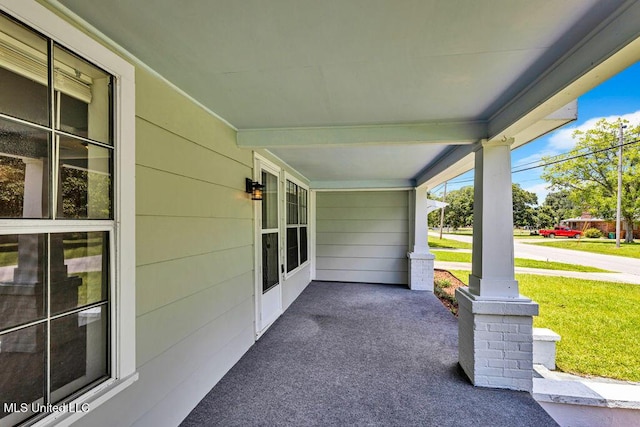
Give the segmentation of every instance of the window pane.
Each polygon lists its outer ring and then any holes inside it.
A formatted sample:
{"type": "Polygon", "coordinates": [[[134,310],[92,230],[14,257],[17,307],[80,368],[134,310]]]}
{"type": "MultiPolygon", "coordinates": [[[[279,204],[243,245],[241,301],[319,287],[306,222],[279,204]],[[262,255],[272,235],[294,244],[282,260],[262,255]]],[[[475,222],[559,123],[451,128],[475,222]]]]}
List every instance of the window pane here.
{"type": "Polygon", "coordinates": [[[45,385],[44,377],[45,361],[45,350],[44,343],[45,329],[43,323],[0,336],[0,425],[13,425],[33,415],[31,411],[31,403],[37,402],[42,404],[45,385]],[[14,409],[5,407],[5,404],[24,403],[28,404],[29,411],[24,413],[20,412],[19,407],[14,409]]]}
{"type": "Polygon", "coordinates": [[[0,118],[0,216],[4,218],[49,218],[48,205],[50,175],[49,171],[50,155],[50,146],[47,132],[0,118]]]}
{"type": "Polygon", "coordinates": [[[307,261],[308,257],[308,253],[307,232],[307,227],[300,227],[300,264],[301,264],[307,261]]]}
{"type": "Polygon", "coordinates": [[[79,233],[51,234],[51,314],[57,314],[64,311],[106,300],[108,291],[108,232],[87,232],[79,233]]]}
{"type": "Polygon", "coordinates": [[[274,175],[265,171],[262,171],[262,183],[265,187],[263,191],[262,210],[262,229],[271,229],[278,228],[278,209],[277,202],[278,204],[277,195],[277,177],[274,175]]]}
{"type": "Polygon", "coordinates": [[[58,217],[67,218],[108,219],[112,217],[112,168],[113,154],[112,150],[67,137],[60,137],[59,184],[59,200],[57,210],[58,217]]]}
{"type": "Polygon", "coordinates": [[[61,48],[57,45],[54,50],[55,82],[56,100],[59,104],[60,115],[56,120],[57,128],[70,133],[105,143],[111,144],[111,126],[110,117],[111,109],[110,105],[111,101],[110,89],[111,76],[102,70],[61,48]]]}
{"type": "Polygon", "coordinates": [[[278,256],[278,233],[262,234],[262,268],[263,272],[262,276],[263,284],[263,293],[272,287],[278,284],[279,280],[279,275],[278,271],[279,267],[278,256]]]}
{"type": "Polygon", "coordinates": [[[46,311],[44,302],[45,298],[46,267],[47,259],[45,241],[45,234],[25,234],[0,236],[0,330],[35,321],[44,317],[46,311]]]}
{"type": "Polygon", "coordinates": [[[51,397],[52,403],[56,403],[87,385],[105,377],[109,374],[108,353],[108,307],[104,305],[56,319],[51,321],[51,397]]]}
{"type": "Polygon", "coordinates": [[[299,200],[300,224],[307,224],[307,190],[300,188],[299,200]]]}
{"type": "Polygon", "coordinates": [[[292,228],[288,228],[286,236],[287,254],[287,272],[289,272],[296,268],[299,264],[298,257],[298,236],[297,231],[299,230],[296,227],[292,228]]]}
{"type": "Polygon", "coordinates": [[[48,89],[47,40],[28,29],[17,24],[3,16],[0,16],[1,39],[0,46],[0,112],[15,117],[45,126],[49,125],[48,106],[48,89]]]}
{"type": "Polygon", "coordinates": [[[298,207],[297,209],[298,186],[290,181],[287,181],[287,224],[298,224],[298,207]]]}

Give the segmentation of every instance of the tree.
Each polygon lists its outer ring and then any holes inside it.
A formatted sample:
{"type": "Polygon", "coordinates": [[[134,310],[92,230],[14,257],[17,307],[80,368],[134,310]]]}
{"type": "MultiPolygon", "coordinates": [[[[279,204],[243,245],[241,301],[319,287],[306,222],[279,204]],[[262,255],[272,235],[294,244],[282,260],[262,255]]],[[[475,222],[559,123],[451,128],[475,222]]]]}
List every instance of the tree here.
{"type": "MultiPolygon", "coordinates": [[[[620,121],[612,122],[602,119],[591,129],[585,131],[577,130],[572,135],[577,144],[572,151],[556,158],[563,161],[545,166],[542,176],[555,189],[568,191],[569,199],[584,211],[589,211],[610,220],[615,217],[617,194],[617,150],[620,121]]],[[[633,242],[633,220],[640,215],[640,172],[638,168],[640,161],[640,150],[637,144],[630,144],[624,147],[623,153],[622,217],[626,234],[626,242],[633,242]]],[[[640,126],[628,126],[625,132],[628,142],[630,135],[637,139],[640,134],[640,126]]],[[[544,162],[549,162],[550,158],[543,158],[544,162]]],[[[629,124],[625,119],[622,124],[629,124]]]]}
{"type": "Polygon", "coordinates": [[[552,192],[547,195],[542,206],[548,208],[547,213],[552,215],[553,223],[547,226],[559,225],[562,220],[576,216],[579,216],[582,212],[580,207],[573,200],[568,190],[561,190],[563,191],[552,192]]]}
{"type": "Polygon", "coordinates": [[[534,206],[538,204],[537,194],[527,191],[521,188],[519,184],[512,184],[513,221],[514,226],[519,227],[532,226],[536,226],[536,213],[534,206]]]}
{"type": "MultiPolygon", "coordinates": [[[[455,229],[473,225],[473,212],[474,190],[473,186],[466,186],[448,193],[445,200],[448,205],[445,210],[445,214],[444,225],[455,228],[455,229]]],[[[534,207],[538,202],[536,194],[522,189],[519,184],[512,184],[514,225],[522,227],[527,226],[536,226],[536,210],[534,207]]],[[[440,223],[440,210],[431,213],[429,217],[429,223],[432,227],[440,223]]]]}
{"type": "Polygon", "coordinates": [[[473,221],[473,199],[474,191],[472,186],[466,186],[448,193],[445,200],[448,205],[445,210],[445,217],[444,224],[456,229],[462,227],[471,226],[473,221]]]}
{"type": "Polygon", "coordinates": [[[546,205],[542,205],[535,208],[535,226],[539,229],[550,228],[557,224],[556,220],[557,214],[550,206],[546,205]]]}

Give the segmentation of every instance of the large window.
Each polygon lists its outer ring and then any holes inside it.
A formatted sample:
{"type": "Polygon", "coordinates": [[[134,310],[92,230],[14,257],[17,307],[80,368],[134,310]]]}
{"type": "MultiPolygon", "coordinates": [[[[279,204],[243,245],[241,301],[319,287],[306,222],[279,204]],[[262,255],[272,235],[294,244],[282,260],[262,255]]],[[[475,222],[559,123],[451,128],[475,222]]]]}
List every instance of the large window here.
{"type": "MultiPolygon", "coordinates": [[[[51,39],[0,12],[0,425],[14,425],[27,420],[36,420],[65,410],[65,403],[76,400],[88,390],[122,376],[124,370],[115,363],[113,343],[120,343],[115,331],[115,281],[123,275],[116,268],[115,250],[121,247],[116,220],[117,199],[114,183],[118,170],[115,124],[115,77],[51,39]]],[[[130,363],[132,352],[120,348],[122,363],[130,363]]]]}
{"type": "Polygon", "coordinates": [[[289,180],[286,180],[286,203],[287,221],[286,244],[286,258],[287,272],[291,272],[299,266],[305,263],[308,259],[308,210],[307,206],[308,202],[308,190],[289,180]]]}

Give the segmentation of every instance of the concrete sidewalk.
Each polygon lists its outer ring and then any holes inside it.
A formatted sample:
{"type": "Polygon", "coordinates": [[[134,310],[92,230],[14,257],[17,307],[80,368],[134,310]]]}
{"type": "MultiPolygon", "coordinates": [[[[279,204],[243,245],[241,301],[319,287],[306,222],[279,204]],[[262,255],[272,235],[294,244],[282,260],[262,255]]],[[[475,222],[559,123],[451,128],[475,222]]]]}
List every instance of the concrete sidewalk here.
{"type": "MultiPolygon", "coordinates": [[[[525,243],[521,243],[518,239],[514,239],[514,257],[521,258],[557,262],[594,267],[617,273],[595,273],[561,272],[553,270],[546,275],[553,275],[565,277],[588,278],[595,280],[602,280],[640,284],[640,259],[634,258],[592,253],[525,243]]],[[[444,238],[468,243],[472,243],[472,236],[465,235],[443,234],[444,238]]],[[[541,274],[538,269],[531,269],[526,273],[541,274]]],[[[437,237],[438,233],[430,232],[430,236],[437,237]]]]}
{"type": "MultiPolygon", "coordinates": [[[[516,274],[529,274],[549,276],[574,278],[579,279],[593,280],[640,285],[640,276],[632,274],[622,273],[581,272],[560,270],[553,270],[533,268],[523,267],[515,267],[516,274]]],[[[471,271],[471,263],[437,261],[436,259],[435,264],[435,269],[454,270],[460,270],[471,271]]]]}

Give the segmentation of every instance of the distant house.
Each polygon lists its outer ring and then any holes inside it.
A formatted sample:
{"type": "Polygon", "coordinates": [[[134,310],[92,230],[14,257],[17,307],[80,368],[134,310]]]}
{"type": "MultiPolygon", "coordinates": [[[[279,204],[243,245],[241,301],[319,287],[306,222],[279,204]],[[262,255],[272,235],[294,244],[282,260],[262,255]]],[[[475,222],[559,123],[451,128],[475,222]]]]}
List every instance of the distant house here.
{"type": "MultiPolygon", "coordinates": [[[[593,217],[589,212],[583,212],[581,216],[562,220],[561,223],[573,229],[581,230],[583,231],[589,228],[595,228],[599,230],[606,236],[610,233],[615,233],[616,229],[616,220],[607,220],[600,218],[593,217]]],[[[640,238],[640,223],[634,221],[633,236],[635,238],[640,238]]],[[[623,229],[621,232],[621,238],[625,238],[627,232],[623,229]]]]}

